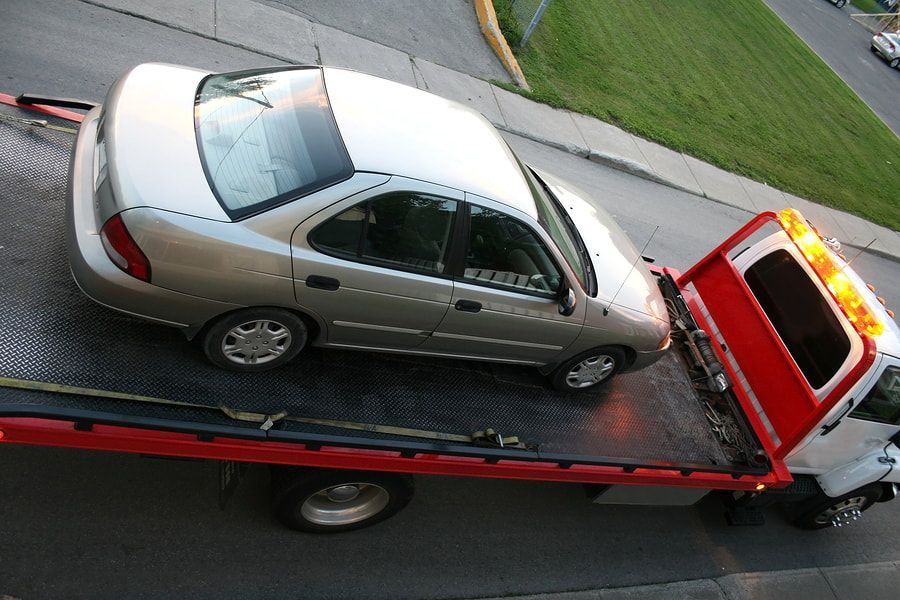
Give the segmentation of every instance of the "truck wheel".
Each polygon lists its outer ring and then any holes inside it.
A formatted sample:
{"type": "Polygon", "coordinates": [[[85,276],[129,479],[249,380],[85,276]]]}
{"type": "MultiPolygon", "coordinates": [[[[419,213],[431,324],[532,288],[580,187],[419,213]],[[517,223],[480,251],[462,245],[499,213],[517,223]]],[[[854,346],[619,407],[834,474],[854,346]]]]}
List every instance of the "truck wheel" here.
{"type": "Polygon", "coordinates": [[[852,519],[873,505],[881,497],[882,489],[879,485],[873,484],[855,490],[837,498],[831,498],[821,495],[811,500],[802,510],[802,514],[795,520],[795,524],[804,529],[819,529],[842,524],[852,519]]]}
{"type": "Polygon", "coordinates": [[[275,515],[287,527],[300,531],[316,533],[334,533],[358,529],[373,525],[394,515],[407,505],[413,496],[414,488],[412,477],[408,475],[377,472],[286,468],[280,467],[273,472],[273,502],[275,515]]]}
{"type": "Polygon", "coordinates": [[[567,392],[578,392],[588,390],[608,381],[621,370],[624,365],[626,358],[624,351],[618,347],[608,346],[596,348],[578,355],[562,363],[550,376],[551,385],[557,390],[567,392]]]}
{"type": "Polygon", "coordinates": [[[275,308],[250,308],[228,314],[213,325],[207,332],[203,341],[204,351],[211,362],[224,369],[247,372],[259,372],[279,367],[293,359],[305,346],[308,338],[307,327],[301,318],[288,311],[275,308]]]}

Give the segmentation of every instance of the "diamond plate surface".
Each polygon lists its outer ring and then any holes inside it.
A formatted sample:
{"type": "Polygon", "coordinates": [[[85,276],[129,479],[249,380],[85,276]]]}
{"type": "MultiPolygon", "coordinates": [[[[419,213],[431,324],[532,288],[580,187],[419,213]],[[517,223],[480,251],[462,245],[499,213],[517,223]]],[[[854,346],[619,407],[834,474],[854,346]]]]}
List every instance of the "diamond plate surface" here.
{"type": "MultiPolygon", "coordinates": [[[[176,330],[140,321],[99,306],[80,294],[67,268],[64,227],[65,189],[71,136],[0,121],[0,284],[2,325],[0,329],[0,375],[153,396],[269,413],[285,410],[294,415],[393,425],[464,434],[489,427],[539,446],[542,451],[645,460],[724,465],[728,461],[706,424],[706,419],[676,354],[670,354],[650,369],[620,376],[603,389],[577,396],[554,393],[534,369],[446,360],[424,359],[310,348],[295,362],[281,370],[251,375],[226,372],[209,365],[198,345],[187,342],[176,330]]],[[[0,403],[27,402],[162,418],[224,423],[224,417],[203,411],[141,405],[130,402],[18,392],[0,389],[0,403]]],[[[345,431],[291,424],[288,429],[351,435],[345,431]]]]}

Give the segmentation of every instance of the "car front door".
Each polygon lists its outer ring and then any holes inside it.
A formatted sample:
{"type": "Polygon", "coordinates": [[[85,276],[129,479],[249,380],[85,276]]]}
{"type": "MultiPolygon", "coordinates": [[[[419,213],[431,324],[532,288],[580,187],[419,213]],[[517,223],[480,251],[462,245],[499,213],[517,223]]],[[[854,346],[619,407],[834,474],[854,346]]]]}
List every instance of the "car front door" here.
{"type": "Polygon", "coordinates": [[[410,349],[420,345],[434,330],[447,312],[452,297],[453,283],[447,264],[458,209],[462,206],[463,193],[442,187],[394,178],[390,182],[366,194],[374,194],[364,198],[358,196],[340,202],[301,224],[292,235],[292,256],[296,299],[300,306],[318,315],[327,328],[324,339],[330,345],[384,349],[410,349]]]}
{"type": "Polygon", "coordinates": [[[574,313],[565,317],[559,313],[559,287],[570,279],[559,266],[562,262],[549,248],[552,243],[520,218],[515,217],[501,204],[470,196],[466,214],[466,226],[462,228],[464,249],[456,273],[454,290],[450,308],[440,325],[422,346],[421,350],[496,360],[541,364],[549,362],[576,339],[581,331],[585,316],[584,298],[577,302],[574,313]]]}

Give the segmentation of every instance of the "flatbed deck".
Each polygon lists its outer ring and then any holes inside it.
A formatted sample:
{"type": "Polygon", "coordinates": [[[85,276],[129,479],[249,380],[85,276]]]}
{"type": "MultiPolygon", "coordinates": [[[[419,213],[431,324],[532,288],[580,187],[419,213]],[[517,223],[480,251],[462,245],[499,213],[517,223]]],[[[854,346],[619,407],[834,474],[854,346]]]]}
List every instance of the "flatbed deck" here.
{"type": "MultiPolygon", "coordinates": [[[[497,456],[497,450],[298,422],[279,422],[269,431],[261,431],[258,424],[232,420],[216,408],[223,405],[238,410],[385,425],[459,434],[492,428],[504,435],[517,435],[529,448],[504,450],[503,458],[735,474],[768,474],[769,466],[741,463],[712,429],[679,353],[673,350],[653,367],[623,375],[595,392],[568,395],[551,390],[535,369],[505,365],[309,348],[291,366],[261,374],[230,373],[209,365],[198,344],[188,342],[174,329],[143,322],[95,304],[79,291],[67,268],[64,226],[68,155],[73,136],[0,120],[0,195],[4,224],[0,238],[0,320],[0,377],[51,384],[41,391],[0,387],[0,417],[38,417],[242,438],[374,448],[473,456],[497,456]],[[53,384],[156,397],[208,406],[211,410],[53,392],[53,384]]],[[[1,107],[2,114],[35,118],[21,109],[1,107]]]]}

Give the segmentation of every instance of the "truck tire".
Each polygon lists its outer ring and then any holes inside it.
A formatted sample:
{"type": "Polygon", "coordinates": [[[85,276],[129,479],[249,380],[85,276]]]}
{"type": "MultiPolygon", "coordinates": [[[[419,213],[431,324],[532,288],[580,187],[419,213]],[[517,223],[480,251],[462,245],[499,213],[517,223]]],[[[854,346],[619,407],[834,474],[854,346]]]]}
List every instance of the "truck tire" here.
{"type": "Polygon", "coordinates": [[[413,479],[409,475],[378,472],[274,467],[272,475],[274,513],[280,522],[291,529],[313,533],[335,533],[364,528],[380,522],[394,515],[409,503],[414,493],[413,479]]]}
{"type": "Polygon", "coordinates": [[[832,519],[853,510],[865,511],[878,501],[882,494],[882,488],[876,484],[871,484],[855,490],[836,498],[832,498],[822,495],[817,496],[804,504],[800,510],[800,516],[795,519],[795,524],[804,529],[820,529],[832,526],[832,519]]]}
{"type": "Polygon", "coordinates": [[[593,349],[578,355],[564,362],[554,370],[550,377],[550,383],[556,390],[566,392],[580,392],[589,390],[607,382],[625,366],[626,354],[622,349],[614,346],[606,346],[593,349]]]}
{"type": "Polygon", "coordinates": [[[308,337],[307,326],[300,317],[286,310],[264,307],[243,309],[226,315],[213,324],[206,333],[203,340],[204,352],[212,363],[224,369],[245,372],[257,372],[278,368],[291,360],[305,347],[308,337]]]}

